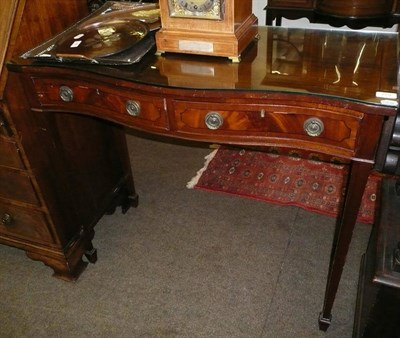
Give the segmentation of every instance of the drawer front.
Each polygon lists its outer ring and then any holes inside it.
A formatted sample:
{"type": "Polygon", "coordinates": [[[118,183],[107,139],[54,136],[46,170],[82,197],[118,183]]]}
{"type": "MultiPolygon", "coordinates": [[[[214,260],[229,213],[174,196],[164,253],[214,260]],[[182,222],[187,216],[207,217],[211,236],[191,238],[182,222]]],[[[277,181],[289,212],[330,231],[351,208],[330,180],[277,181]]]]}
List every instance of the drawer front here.
{"type": "Polygon", "coordinates": [[[87,83],[77,82],[70,80],[62,81],[54,79],[33,78],[36,93],[42,108],[68,110],[77,111],[118,122],[127,125],[140,128],[166,130],[168,127],[165,105],[163,98],[152,95],[133,93],[127,89],[115,88],[114,90],[105,86],[87,83]]]}
{"type": "Polygon", "coordinates": [[[30,177],[24,172],[4,167],[0,167],[0,197],[4,198],[23,202],[35,205],[39,205],[39,202],[34,190],[30,177]]]}
{"type": "Polygon", "coordinates": [[[331,15],[335,15],[349,17],[378,17],[381,15],[385,15],[390,14],[393,6],[393,0],[368,1],[364,0],[354,0],[350,1],[346,0],[319,0],[316,7],[320,11],[331,15]]]}
{"type": "Polygon", "coordinates": [[[8,138],[2,137],[0,135],[0,165],[2,166],[6,166],[15,168],[22,169],[24,168],[17,145],[13,140],[8,138]]]}
{"type": "Polygon", "coordinates": [[[52,242],[52,237],[49,231],[49,228],[44,214],[40,211],[28,209],[0,202],[0,235],[22,237],[31,240],[36,240],[42,242],[52,242]]]}
{"type": "Polygon", "coordinates": [[[269,0],[268,2],[268,6],[271,7],[288,7],[288,8],[292,7],[299,8],[313,8],[313,1],[315,0],[269,0]]]}
{"type": "Polygon", "coordinates": [[[178,133],[199,134],[206,134],[214,136],[216,141],[230,137],[243,140],[250,137],[259,141],[271,139],[275,141],[284,140],[294,146],[301,142],[318,146],[338,147],[347,150],[353,151],[356,146],[356,140],[363,114],[359,112],[346,111],[334,111],[320,105],[303,107],[299,106],[259,105],[247,105],[243,104],[231,105],[215,103],[199,103],[176,101],[174,105],[176,129],[178,133]],[[217,126],[207,125],[207,123],[218,123],[218,118],[221,124],[217,126]]]}
{"type": "Polygon", "coordinates": [[[9,126],[4,116],[3,109],[3,108],[0,104],[0,137],[3,136],[11,136],[12,134],[9,126]]]}

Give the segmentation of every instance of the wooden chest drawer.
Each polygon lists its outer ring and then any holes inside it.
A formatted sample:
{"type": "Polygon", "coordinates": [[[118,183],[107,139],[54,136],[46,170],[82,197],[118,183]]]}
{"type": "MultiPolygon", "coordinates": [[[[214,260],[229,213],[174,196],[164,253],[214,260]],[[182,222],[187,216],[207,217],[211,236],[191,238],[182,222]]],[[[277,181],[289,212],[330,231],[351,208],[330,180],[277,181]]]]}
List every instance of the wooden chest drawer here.
{"type": "Polygon", "coordinates": [[[268,6],[271,7],[283,7],[308,8],[313,8],[314,6],[313,7],[314,0],[269,0],[268,2],[268,6]]]}
{"type": "Polygon", "coordinates": [[[3,111],[4,108],[0,101],[0,137],[3,136],[11,136],[11,134],[12,134],[8,123],[4,116],[3,111]]]}
{"type": "Polygon", "coordinates": [[[4,198],[23,202],[35,205],[39,205],[39,202],[35,192],[30,178],[25,172],[4,167],[0,167],[0,197],[4,198]]]}
{"type": "Polygon", "coordinates": [[[4,137],[0,136],[0,164],[1,166],[5,166],[22,169],[24,168],[17,145],[16,144],[14,140],[4,137]]]}
{"type": "Polygon", "coordinates": [[[141,94],[137,92],[133,93],[127,89],[105,87],[100,84],[96,84],[77,82],[70,80],[62,81],[54,79],[40,78],[33,78],[36,93],[39,101],[42,108],[46,109],[69,110],[77,111],[132,126],[141,127],[148,129],[159,129],[166,130],[168,126],[164,100],[163,98],[152,95],[141,94]]]}
{"type": "Polygon", "coordinates": [[[219,137],[226,139],[232,137],[245,139],[250,137],[254,140],[258,138],[259,142],[271,140],[279,143],[280,138],[291,146],[299,146],[299,142],[309,145],[311,144],[327,146],[333,148],[340,148],[351,151],[355,150],[358,131],[363,117],[363,113],[341,109],[337,107],[333,110],[328,106],[316,105],[300,106],[278,105],[270,104],[266,105],[258,104],[234,104],[174,101],[175,127],[178,133],[195,135],[208,134],[213,136],[217,142],[219,137]],[[214,122],[216,125],[206,125],[214,122]]]}
{"type": "Polygon", "coordinates": [[[49,231],[49,228],[44,214],[37,210],[28,209],[0,202],[0,235],[22,237],[30,240],[34,239],[40,242],[52,242],[52,237],[49,231]]]}

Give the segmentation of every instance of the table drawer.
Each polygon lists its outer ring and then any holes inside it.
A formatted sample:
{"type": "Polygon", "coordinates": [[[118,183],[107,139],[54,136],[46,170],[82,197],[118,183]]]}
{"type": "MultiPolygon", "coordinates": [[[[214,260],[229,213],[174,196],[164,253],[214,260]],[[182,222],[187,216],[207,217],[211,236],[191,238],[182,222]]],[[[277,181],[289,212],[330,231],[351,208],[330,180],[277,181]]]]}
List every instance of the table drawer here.
{"type": "Polygon", "coordinates": [[[2,137],[0,135],[0,165],[5,166],[22,169],[24,168],[17,145],[13,140],[8,138],[2,137]]]}
{"type": "Polygon", "coordinates": [[[336,107],[335,111],[320,105],[303,107],[299,106],[265,105],[233,104],[174,101],[175,127],[179,133],[202,134],[210,134],[221,138],[235,135],[242,138],[250,136],[265,140],[272,139],[276,140],[283,139],[296,142],[300,141],[343,148],[349,150],[355,150],[357,136],[363,114],[355,111],[343,110],[336,107]]]}
{"type": "Polygon", "coordinates": [[[43,242],[52,242],[52,237],[49,230],[45,215],[41,212],[37,210],[28,209],[0,202],[0,235],[23,237],[30,240],[34,239],[43,242]]]}
{"type": "Polygon", "coordinates": [[[0,167],[0,196],[6,199],[10,199],[18,201],[24,202],[35,205],[39,205],[39,202],[35,192],[30,178],[25,172],[4,167],[0,167]]]}
{"type": "Polygon", "coordinates": [[[168,128],[167,115],[163,98],[152,95],[133,93],[129,89],[115,87],[114,89],[98,84],[86,83],[70,80],[61,81],[56,79],[38,78],[33,78],[36,93],[40,104],[42,108],[72,111],[76,112],[85,113],[125,124],[130,126],[164,130],[168,128]]]}

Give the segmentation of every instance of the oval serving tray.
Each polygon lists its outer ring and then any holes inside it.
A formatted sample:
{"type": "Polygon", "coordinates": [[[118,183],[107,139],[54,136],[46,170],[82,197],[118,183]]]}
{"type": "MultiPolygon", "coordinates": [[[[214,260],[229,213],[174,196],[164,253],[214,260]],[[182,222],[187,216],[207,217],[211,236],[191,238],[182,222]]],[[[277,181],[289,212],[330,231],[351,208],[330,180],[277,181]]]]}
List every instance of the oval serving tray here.
{"type": "Polygon", "coordinates": [[[134,46],[146,37],[149,31],[148,25],[138,20],[126,19],[115,19],[103,20],[89,24],[84,24],[79,26],[68,34],[61,37],[57,42],[57,46],[53,49],[57,57],[93,59],[110,56],[124,51],[134,46]]]}

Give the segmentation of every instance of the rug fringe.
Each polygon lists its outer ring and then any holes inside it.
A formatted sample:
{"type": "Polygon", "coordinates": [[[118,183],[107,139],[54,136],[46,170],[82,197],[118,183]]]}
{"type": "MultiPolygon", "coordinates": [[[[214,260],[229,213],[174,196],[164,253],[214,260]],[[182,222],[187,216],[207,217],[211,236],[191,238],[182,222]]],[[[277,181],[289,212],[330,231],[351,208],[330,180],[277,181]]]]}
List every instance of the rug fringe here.
{"type": "Polygon", "coordinates": [[[194,188],[197,184],[200,178],[204,172],[208,167],[209,164],[215,156],[217,152],[219,147],[215,147],[215,150],[214,150],[204,158],[205,160],[204,166],[199,170],[197,172],[195,176],[187,183],[186,187],[189,189],[194,189],[194,188]]]}

